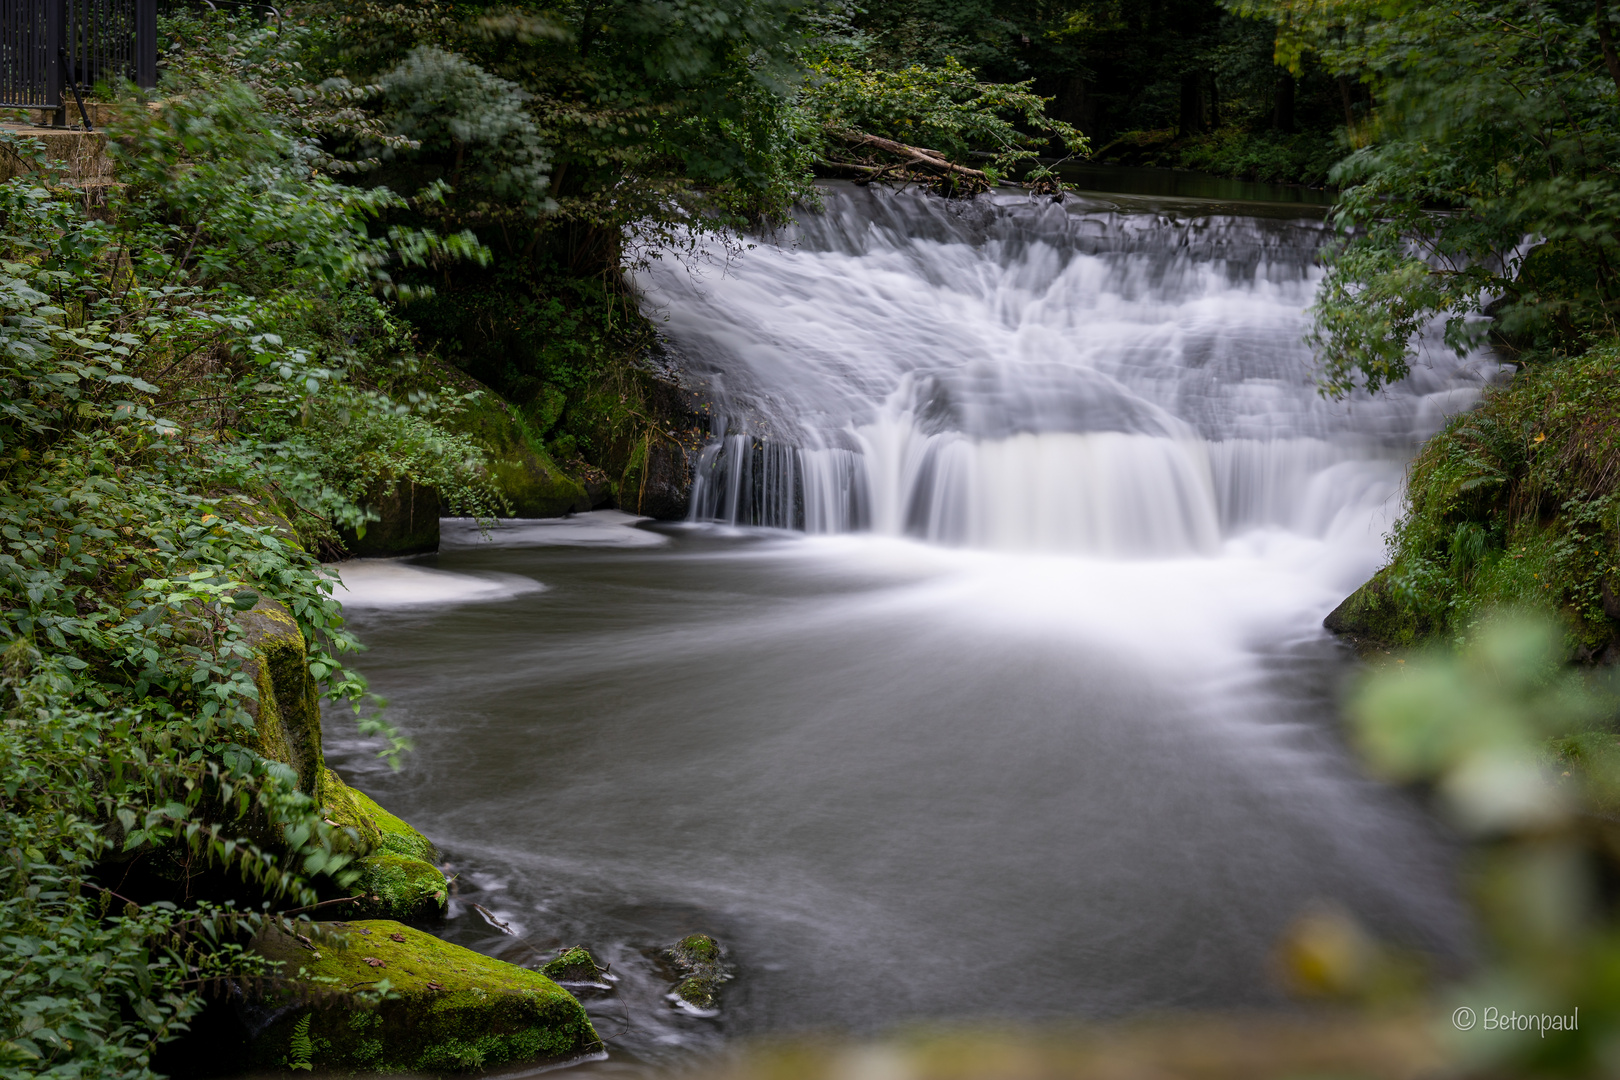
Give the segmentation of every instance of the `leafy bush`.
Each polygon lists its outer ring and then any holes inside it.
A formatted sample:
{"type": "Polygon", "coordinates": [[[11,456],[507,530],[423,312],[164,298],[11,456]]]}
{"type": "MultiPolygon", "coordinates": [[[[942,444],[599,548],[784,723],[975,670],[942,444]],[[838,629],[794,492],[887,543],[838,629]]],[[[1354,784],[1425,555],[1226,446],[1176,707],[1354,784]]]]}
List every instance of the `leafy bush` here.
{"type": "Polygon", "coordinates": [[[1279,56],[1296,62],[1309,51],[1348,81],[1369,84],[1379,108],[1353,135],[1358,149],[1335,170],[1334,181],[1346,186],[1336,217],[1340,237],[1329,257],[1329,278],[1316,303],[1316,343],[1324,390],[1339,397],[1360,386],[1373,391],[1408,374],[1410,337],[1432,319],[1444,319],[1447,344],[1464,353],[1494,333],[1495,343],[1529,362],[1547,355],[1575,353],[1615,332],[1620,284],[1620,183],[1609,164],[1620,147],[1620,64],[1612,40],[1620,25],[1609,4],[1577,6],[1534,0],[1436,5],[1414,0],[1382,5],[1243,3],[1243,9],[1271,14],[1279,22],[1279,56]]]}
{"type": "MultiPolygon", "coordinates": [[[[226,82],[137,111],[111,129],[124,185],[95,218],[79,193],[61,188],[37,143],[0,133],[0,143],[35,169],[0,188],[0,755],[0,1075],[148,1077],[152,1047],[184,1030],[205,991],[227,979],[275,977],[242,946],[263,920],[293,916],[348,882],[355,837],[328,824],[291,769],[256,752],[251,707],[258,695],[240,613],[267,599],[285,607],[306,639],[309,673],[331,699],[365,703],[365,683],[344,664],[356,643],[344,628],[328,574],[281,522],[279,513],[303,514],[317,530],[364,519],[354,493],[379,469],[426,479],[475,512],[491,505],[471,443],[437,429],[431,417],[458,400],[395,402],[380,385],[408,373],[409,356],[373,364],[407,342],[376,293],[396,293],[390,266],[481,253],[473,240],[378,226],[377,214],[401,201],[386,190],[342,188],[312,170],[316,155],[246,88],[226,82]],[[130,877],[132,861],[166,870],[130,877]]],[[[373,714],[361,723],[397,753],[403,743],[373,714]]]]}
{"type": "MultiPolygon", "coordinates": [[[[873,167],[865,157],[856,160],[853,151],[862,148],[864,135],[928,149],[960,166],[979,153],[989,159],[984,170],[991,182],[1029,166],[1027,179],[1034,184],[1055,177],[1050,167],[1038,163],[1039,154],[1056,143],[1069,155],[1087,153],[1089,143],[1075,127],[1045,115],[1046,100],[1031,92],[1032,82],[1001,84],[983,82],[952,57],[936,68],[916,64],[899,70],[864,69],[848,61],[826,61],[812,67],[811,78],[799,95],[799,106],[808,117],[807,136],[818,160],[828,164],[873,167]]],[[[891,148],[875,147],[892,155],[891,148]]]]}

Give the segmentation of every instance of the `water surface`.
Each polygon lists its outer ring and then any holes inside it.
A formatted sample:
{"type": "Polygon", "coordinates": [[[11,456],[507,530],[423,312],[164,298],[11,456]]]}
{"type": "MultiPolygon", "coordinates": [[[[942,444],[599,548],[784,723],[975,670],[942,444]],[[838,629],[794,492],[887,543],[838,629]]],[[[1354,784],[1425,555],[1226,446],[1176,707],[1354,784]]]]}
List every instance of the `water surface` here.
{"type": "Polygon", "coordinates": [[[352,623],[372,649],[360,663],[417,749],[394,774],[333,723],[329,759],[441,845],[459,875],[445,936],[529,964],[577,942],[612,964],[617,989],[587,1003],[613,1048],[605,1072],[675,1062],[736,1035],[819,1028],[869,1032],[920,1019],[1087,1017],[1276,1004],[1270,950],[1288,922],[1321,901],[1341,904],[1382,937],[1457,963],[1469,948],[1448,839],[1409,796],[1364,779],[1343,746],[1334,699],[1348,662],[1319,621],[1378,565],[1407,458],[1449,413],[1470,404],[1493,366],[1430,350],[1410,382],[1382,399],[1329,403],[1315,393],[1303,337],[1323,231],[1313,217],[1237,213],[1230,204],[1089,196],[1064,204],[1000,196],[965,205],[833,185],[825,208],[731,261],[658,264],[641,279],[647,305],[714,400],[715,436],[701,463],[693,523],[652,527],[609,512],[479,531],[452,523],[437,557],[350,569],[352,623]],[[689,1016],[672,1006],[657,949],[694,930],[722,939],[737,966],[718,1017],[689,1016]]]}

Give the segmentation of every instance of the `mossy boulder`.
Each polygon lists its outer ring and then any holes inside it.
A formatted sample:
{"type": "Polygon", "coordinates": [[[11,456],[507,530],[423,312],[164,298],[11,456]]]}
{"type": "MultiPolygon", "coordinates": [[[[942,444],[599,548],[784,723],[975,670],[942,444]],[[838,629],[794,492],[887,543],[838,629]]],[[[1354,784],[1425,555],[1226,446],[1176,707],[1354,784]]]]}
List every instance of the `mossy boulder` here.
{"type": "Polygon", "coordinates": [[[237,616],[254,656],[244,667],[257,687],[258,699],[247,706],[254,720],[253,748],[265,757],[285,763],[297,773],[300,791],[314,795],[323,770],[319,689],[308,668],[308,654],[303,634],[287,608],[274,600],[260,599],[251,610],[237,616]]]}
{"type": "Polygon", "coordinates": [[[361,858],[354,864],[360,875],[353,887],[358,900],[351,910],[359,915],[418,920],[438,916],[447,908],[448,886],[444,873],[430,863],[384,850],[361,858]]]}
{"type": "Polygon", "coordinates": [[[1364,655],[1410,645],[1427,629],[1413,612],[1402,610],[1390,594],[1387,570],[1381,571],[1337,606],[1323,621],[1324,628],[1346,640],[1359,654],[1364,655]]]}
{"type": "Polygon", "coordinates": [[[581,1004],[547,976],[472,952],[391,920],[365,920],[322,924],[307,944],[273,927],[261,933],[253,942],[255,952],[282,963],[293,984],[260,1004],[274,1019],[252,1040],[250,1064],[273,1068],[307,1064],[317,1070],[381,1072],[442,1072],[487,1069],[511,1063],[562,1060],[596,1052],[602,1045],[581,1004]],[[363,996],[378,989],[387,979],[389,995],[380,1002],[363,996]]]}
{"type": "Polygon", "coordinates": [[[356,830],[364,854],[354,865],[360,876],[353,886],[355,895],[361,898],[351,910],[356,916],[383,916],[402,919],[430,918],[443,913],[448,901],[448,882],[436,864],[439,853],[428,839],[404,821],[384,809],[364,793],[350,787],[329,770],[323,769],[318,795],[331,823],[356,830]]]}
{"type": "Polygon", "coordinates": [[[731,977],[725,963],[724,951],[716,940],[706,934],[691,934],[664,951],[664,955],[681,977],[674,991],[675,998],[690,1009],[707,1012],[717,1009],[719,991],[722,984],[731,977]]]}
{"type": "Polygon", "coordinates": [[[404,821],[383,808],[365,793],[347,785],[331,770],[325,768],[321,777],[319,797],[331,821],[338,825],[355,828],[370,851],[386,850],[402,856],[433,862],[439,858],[437,849],[424,835],[404,821]]]}
{"type": "Polygon", "coordinates": [[[605,971],[597,966],[593,956],[583,947],[575,946],[563,950],[558,956],[541,967],[541,972],[561,984],[601,986],[605,971]]]}
{"type": "Polygon", "coordinates": [[[374,558],[403,556],[437,551],[440,540],[440,500],[434,489],[402,477],[379,482],[362,502],[365,508],[378,517],[365,525],[363,530],[340,528],[339,533],[346,553],[352,557],[374,558]]]}
{"type": "Polygon", "coordinates": [[[447,423],[451,427],[470,435],[489,452],[489,474],[509,504],[511,514],[516,517],[554,517],[591,510],[594,502],[583,484],[560,468],[547,452],[542,440],[520,410],[483,388],[470,405],[447,423]]]}

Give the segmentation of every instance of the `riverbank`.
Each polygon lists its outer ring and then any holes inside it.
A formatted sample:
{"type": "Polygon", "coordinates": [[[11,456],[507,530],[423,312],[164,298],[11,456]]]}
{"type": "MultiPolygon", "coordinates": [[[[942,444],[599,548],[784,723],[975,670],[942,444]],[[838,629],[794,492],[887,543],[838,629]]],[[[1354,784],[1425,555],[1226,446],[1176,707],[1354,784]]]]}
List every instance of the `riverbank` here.
{"type": "Polygon", "coordinates": [[[1610,663],[1620,657],[1620,524],[1615,493],[1620,484],[1620,346],[1606,343],[1576,356],[1539,360],[1502,385],[1487,388],[1478,409],[1458,415],[1426,445],[1411,466],[1403,512],[1390,536],[1388,564],[1328,616],[1326,625],[1363,649],[1384,650],[1465,642],[1497,609],[1513,608],[1542,613],[1566,625],[1565,650],[1572,661],[1610,663]]]}

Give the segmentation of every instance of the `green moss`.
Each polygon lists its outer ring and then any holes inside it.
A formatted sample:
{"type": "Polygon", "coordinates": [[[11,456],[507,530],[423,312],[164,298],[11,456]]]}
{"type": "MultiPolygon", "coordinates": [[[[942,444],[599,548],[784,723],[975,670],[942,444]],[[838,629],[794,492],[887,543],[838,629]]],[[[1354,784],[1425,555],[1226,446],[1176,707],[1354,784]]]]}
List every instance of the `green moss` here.
{"type": "Polygon", "coordinates": [[[723,950],[713,937],[702,934],[693,934],[684,938],[665,951],[665,956],[682,977],[675,989],[675,995],[688,1005],[704,1010],[712,1010],[718,1006],[718,995],[722,984],[731,977],[725,967],[723,950]]]}
{"type": "Polygon", "coordinates": [[[1538,608],[1560,615],[1568,628],[1567,646],[1570,657],[1589,660],[1612,653],[1620,633],[1620,348],[1606,345],[1582,356],[1538,363],[1524,370],[1510,384],[1488,390],[1479,409],[1454,418],[1425,446],[1411,467],[1405,512],[1391,537],[1391,562],[1327,618],[1326,625],[1364,647],[1399,647],[1464,637],[1493,609],[1505,606],[1538,608]]]}
{"type": "Polygon", "coordinates": [[[258,691],[258,702],[249,709],[254,714],[256,750],[265,756],[290,765],[298,775],[300,790],[314,795],[323,766],[319,690],[308,669],[307,649],[299,626],[282,604],[263,598],[253,608],[239,617],[246,639],[256,655],[247,667],[258,691]]]}
{"type": "Polygon", "coordinates": [[[571,983],[596,983],[600,978],[602,973],[591,954],[584,948],[576,946],[567,950],[561,955],[541,967],[541,971],[549,977],[560,982],[571,983]]]}
{"type": "Polygon", "coordinates": [[[383,915],[394,918],[411,919],[429,918],[441,914],[447,905],[448,885],[443,873],[430,863],[384,850],[358,860],[354,865],[360,875],[354,886],[355,894],[362,898],[353,910],[362,915],[383,915]]]}
{"type": "Polygon", "coordinates": [[[694,934],[682,939],[671,951],[675,954],[676,962],[685,965],[707,964],[717,962],[720,958],[720,949],[718,943],[711,937],[701,934],[694,934]]]}
{"type": "Polygon", "coordinates": [[[254,941],[257,952],[283,962],[287,974],[303,973],[297,989],[282,991],[269,1005],[308,1000],[308,1009],[288,1008],[252,1045],[251,1058],[258,1065],[277,1065],[288,1058],[298,1023],[305,1017],[316,1068],[383,1072],[471,1070],[518,1062],[565,1058],[598,1050],[600,1042],[579,1002],[546,976],[471,952],[396,922],[377,920],[322,924],[323,933],[312,936],[313,951],[277,930],[267,930],[254,941]],[[357,995],[377,989],[385,978],[392,995],[378,1003],[357,995]]]}
{"type": "MultiPolygon", "coordinates": [[[[556,464],[546,450],[539,432],[544,428],[531,423],[524,411],[512,406],[488,389],[480,388],[480,394],[468,408],[448,421],[448,426],[472,436],[490,453],[489,472],[516,517],[552,517],[592,508],[585,487],[556,464]]],[[[547,394],[542,390],[531,411],[554,422],[560,407],[555,393],[547,394]]]]}
{"type": "Polygon", "coordinates": [[[367,852],[386,851],[408,858],[433,863],[439,859],[437,849],[425,836],[401,819],[384,809],[366,794],[348,786],[331,770],[323,768],[317,796],[327,811],[327,818],[335,824],[355,829],[364,844],[367,852]]]}

